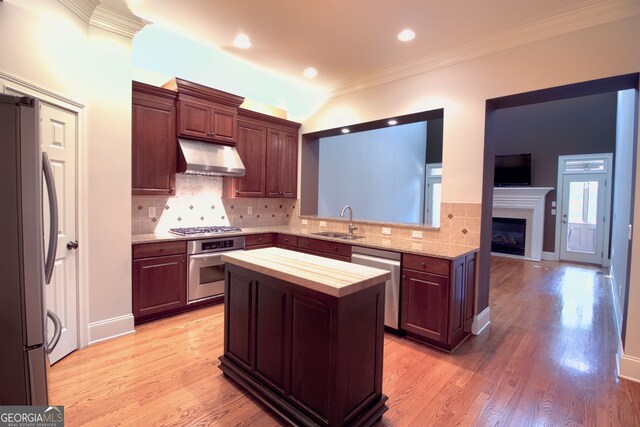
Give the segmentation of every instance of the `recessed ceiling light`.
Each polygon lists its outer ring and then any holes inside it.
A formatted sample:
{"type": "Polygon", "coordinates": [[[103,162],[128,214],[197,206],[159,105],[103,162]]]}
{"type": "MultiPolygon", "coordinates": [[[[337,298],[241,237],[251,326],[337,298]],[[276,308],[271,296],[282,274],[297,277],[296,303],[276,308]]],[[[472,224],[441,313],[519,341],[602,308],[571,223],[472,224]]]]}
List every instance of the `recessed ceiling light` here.
{"type": "Polygon", "coordinates": [[[397,120],[393,119],[392,119],[388,121],[388,125],[391,125],[392,126],[397,124],[398,123],[397,120]]]}
{"type": "Polygon", "coordinates": [[[341,132],[344,134],[346,134],[350,132],[351,131],[347,128],[343,128],[342,130],[341,128],[341,132]]]}
{"type": "Polygon", "coordinates": [[[415,32],[409,29],[403,29],[397,36],[398,40],[405,42],[412,41],[415,37],[415,32]]]}
{"type": "Polygon", "coordinates": [[[236,36],[234,40],[234,45],[239,48],[243,49],[247,49],[251,47],[252,43],[249,37],[245,34],[240,33],[236,36]]]}
{"type": "Polygon", "coordinates": [[[318,71],[314,68],[312,67],[308,67],[304,69],[303,73],[304,77],[309,78],[314,78],[318,75],[318,71]]]}

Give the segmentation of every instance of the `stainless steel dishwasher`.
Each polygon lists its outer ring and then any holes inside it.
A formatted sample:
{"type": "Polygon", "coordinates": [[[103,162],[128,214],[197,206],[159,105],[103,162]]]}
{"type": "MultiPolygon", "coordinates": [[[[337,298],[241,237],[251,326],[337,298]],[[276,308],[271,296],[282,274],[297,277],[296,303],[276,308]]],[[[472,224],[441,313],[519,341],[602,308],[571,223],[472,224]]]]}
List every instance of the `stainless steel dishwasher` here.
{"type": "Polygon", "coordinates": [[[384,325],[397,331],[399,327],[400,303],[401,254],[399,253],[361,247],[353,246],[352,251],[352,263],[386,270],[391,273],[391,278],[386,281],[385,296],[385,308],[384,325]]]}

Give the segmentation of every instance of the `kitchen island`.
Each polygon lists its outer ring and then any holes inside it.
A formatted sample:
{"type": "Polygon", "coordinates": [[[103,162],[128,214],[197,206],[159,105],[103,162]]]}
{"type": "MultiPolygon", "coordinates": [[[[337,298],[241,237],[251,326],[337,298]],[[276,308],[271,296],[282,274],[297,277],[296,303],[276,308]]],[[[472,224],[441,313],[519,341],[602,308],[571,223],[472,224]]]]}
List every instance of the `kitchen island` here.
{"type": "Polygon", "coordinates": [[[223,372],[290,423],[300,425],[345,426],[365,426],[374,424],[387,409],[385,396],[382,392],[382,377],[384,326],[384,283],[390,276],[386,271],[278,248],[266,248],[250,251],[224,254],[222,260],[226,262],[224,354],[220,359],[223,372]]]}

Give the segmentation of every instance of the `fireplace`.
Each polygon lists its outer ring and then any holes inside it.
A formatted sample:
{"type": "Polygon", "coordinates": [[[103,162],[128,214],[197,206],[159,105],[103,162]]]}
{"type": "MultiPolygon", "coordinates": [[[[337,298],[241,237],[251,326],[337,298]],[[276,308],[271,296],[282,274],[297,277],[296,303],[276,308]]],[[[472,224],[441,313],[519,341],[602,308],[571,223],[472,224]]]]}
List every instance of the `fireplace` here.
{"type": "Polygon", "coordinates": [[[525,255],[526,229],[526,219],[514,218],[493,217],[492,222],[492,236],[491,251],[501,253],[523,256],[525,255]]]}

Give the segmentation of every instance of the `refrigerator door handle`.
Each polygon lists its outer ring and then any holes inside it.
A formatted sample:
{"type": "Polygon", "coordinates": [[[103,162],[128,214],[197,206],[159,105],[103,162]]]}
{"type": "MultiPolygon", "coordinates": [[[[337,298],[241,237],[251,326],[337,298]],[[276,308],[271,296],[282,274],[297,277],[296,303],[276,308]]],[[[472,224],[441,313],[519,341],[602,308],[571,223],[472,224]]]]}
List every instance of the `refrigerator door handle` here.
{"type": "Polygon", "coordinates": [[[45,263],[45,283],[49,284],[51,280],[54,268],[58,239],[57,240],[58,228],[58,208],[55,184],[50,161],[46,152],[43,152],[43,170],[46,183],[48,196],[50,207],[50,224],[48,248],[45,263]]]}
{"type": "Polygon", "coordinates": [[[61,336],[62,330],[62,325],[60,320],[56,314],[50,310],[47,310],[47,317],[53,321],[54,325],[54,332],[50,342],[46,343],[46,354],[50,354],[56,346],[61,336]]]}

